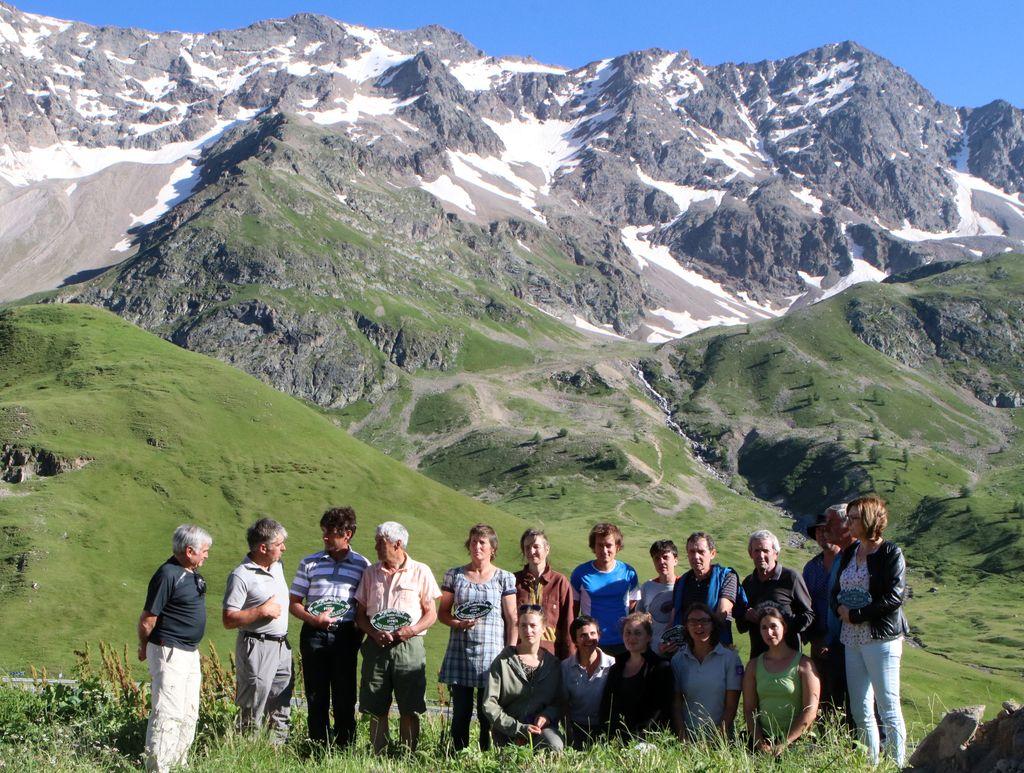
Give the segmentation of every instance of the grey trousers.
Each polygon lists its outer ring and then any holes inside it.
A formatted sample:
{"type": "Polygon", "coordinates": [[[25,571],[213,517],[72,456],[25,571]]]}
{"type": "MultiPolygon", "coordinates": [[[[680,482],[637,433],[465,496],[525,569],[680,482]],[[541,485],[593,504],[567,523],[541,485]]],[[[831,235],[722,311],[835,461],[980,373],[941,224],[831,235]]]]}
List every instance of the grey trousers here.
{"type": "Polygon", "coordinates": [[[287,739],[290,721],[290,706],[293,690],[292,653],[289,645],[285,642],[263,641],[246,636],[240,631],[236,643],[236,690],[235,703],[240,707],[239,729],[243,731],[258,730],[266,723],[274,743],[284,743],[287,739]]]}

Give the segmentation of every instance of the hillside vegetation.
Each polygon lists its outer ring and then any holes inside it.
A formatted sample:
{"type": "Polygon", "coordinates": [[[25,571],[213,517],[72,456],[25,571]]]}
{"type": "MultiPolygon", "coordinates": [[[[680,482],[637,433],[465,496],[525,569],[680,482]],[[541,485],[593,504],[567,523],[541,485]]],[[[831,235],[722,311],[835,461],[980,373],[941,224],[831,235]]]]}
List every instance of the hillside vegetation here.
{"type": "Polygon", "coordinates": [[[646,366],[661,388],[673,395],[674,418],[703,443],[709,458],[756,494],[807,518],[824,502],[842,501],[860,492],[876,490],[889,500],[893,515],[891,536],[905,545],[911,565],[920,572],[913,586],[918,614],[911,622],[929,649],[1019,679],[1020,618],[1015,599],[1024,570],[1024,476],[1020,400],[1024,382],[1024,271],[1019,254],[953,267],[913,280],[861,285],[817,305],[759,325],[706,331],[661,349],[661,359],[646,366]],[[952,611],[962,626],[950,631],[952,611]]]}
{"type": "MultiPolygon", "coordinates": [[[[496,526],[502,539],[498,564],[512,569],[519,563],[514,544],[525,525],[543,525],[550,531],[555,567],[565,570],[588,557],[585,533],[596,520],[609,517],[622,525],[628,537],[622,557],[647,575],[650,569],[645,547],[655,538],[669,536],[681,543],[694,528],[710,529],[720,538],[722,559],[746,571],[745,537],[756,525],[785,530],[781,516],[710,477],[677,447],[664,455],[663,478],[700,482],[704,503],[656,511],[658,486],[633,480],[602,487],[579,477],[562,498],[561,488],[541,488],[539,477],[532,495],[488,506],[451,490],[350,437],[329,417],[215,360],[181,350],[102,311],[84,306],[48,306],[5,311],[0,319],[0,425],[4,445],[49,451],[63,472],[0,485],[0,614],[12,632],[0,645],[0,669],[23,670],[32,664],[67,672],[74,662],[72,651],[97,640],[128,644],[151,572],[168,554],[168,535],[180,521],[197,521],[212,531],[216,543],[204,572],[211,586],[209,638],[226,654],[234,637],[221,629],[217,607],[224,577],[244,552],[244,528],[264,514],[281,519],[291,531],[285,571],[318,545],[317,519],[326,505],[353,504],[361,518],[354,547],[372,557],[372,525],[395,516],[411,529],[411,554],[430,563],[436,574],[465,560],[461,537],[471,523],[484,520],[496,526]],[[622,498],[631,486],[636,499],[622,498]]],[[[911,649],[907,655],[905,694],[914,716],[931,720],[934,707],[962,702],[966,696],[995,706],[1003,697],[1024,693],[1002,677],[911,649]]],[[[441,626],[427,637],[429,662],[437,666],[447,638],[441,626]]],[[[784,562],[799,566],[812,554],[809,550],[786,547],[784,562]]],[[[650,437],[664,449],[675,436],[658,427],[650,437]]],[[[546,432],[541,444],[575,443],[572,430],[563,439],[546,432]]],[[[919,615],[915,598],[910,619],[919,615]]]]}

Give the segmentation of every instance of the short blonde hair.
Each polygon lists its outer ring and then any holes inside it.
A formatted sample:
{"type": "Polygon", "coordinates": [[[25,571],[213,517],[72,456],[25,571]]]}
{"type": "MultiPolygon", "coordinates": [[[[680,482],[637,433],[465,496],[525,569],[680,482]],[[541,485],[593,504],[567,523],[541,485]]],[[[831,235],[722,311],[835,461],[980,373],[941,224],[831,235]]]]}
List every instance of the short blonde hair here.
{"type": "Polygon", "coordinates": [[[880,539],[888,524],[888,513],[885,501],[876,494],[869,494],[855,499],[848,504],[847,511],[848,517],[855,508],[861,517],[867,538],[871,540],[880,539]]]}

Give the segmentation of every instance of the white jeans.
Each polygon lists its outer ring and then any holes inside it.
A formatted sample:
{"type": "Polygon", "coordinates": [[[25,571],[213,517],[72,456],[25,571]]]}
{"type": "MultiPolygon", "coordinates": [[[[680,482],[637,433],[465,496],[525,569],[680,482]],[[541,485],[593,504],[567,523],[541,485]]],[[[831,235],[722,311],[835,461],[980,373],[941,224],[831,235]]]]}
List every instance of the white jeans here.
{"type": "Polygon", "coordinates": [[[873,762],[877,762],[879,754],[879,733],[875,717],[874,708],[876,701],[881,720],[886,733],[886,754],[898,765],[902,767],[905,755],[906,731],[900,703],[900,668],[903,640],[898,639],[861,645],[847,645],[845,649],[845,661],[851,710],[862,740],[867,745],[873,762]]]}
{"type": "Polygon", "coordinates": [[[146,744],[146,770],[165,773],[175,766],[187,765],[188,751],[194,739],[199,710],[201,676],[199,651],[190,651],[149,643],[146,648],[148,669],[152,679],[151,698],[152,708],[147,727],[146,744]]]}

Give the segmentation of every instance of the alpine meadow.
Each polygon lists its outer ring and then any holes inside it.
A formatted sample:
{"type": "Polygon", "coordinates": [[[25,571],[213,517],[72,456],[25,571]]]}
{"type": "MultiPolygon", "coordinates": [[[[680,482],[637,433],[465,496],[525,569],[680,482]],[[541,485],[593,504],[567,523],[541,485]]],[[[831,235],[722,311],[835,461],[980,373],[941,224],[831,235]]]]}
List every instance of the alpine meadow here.
{"type": "MultiPolygon", "coordinates": [[[[637,50],[569,69],[523,57],[492,57],[449,28],[373,29],[309,13],[208,33],[157,32],[49,18],[0,4],[0,449],[0,769],[131,770],[142,764],[150,702],[146,665],[135,658],[136,628],[154,570],[169,558],[174,527],[192,522],[211,534],[199,728],[189,767],[196,770],[459,770],[765,769],[766,759],[738,744],[681,742],[670,732],[537,758],[521,746],[448,755],[452,695],[438,679],[449,630],[439,622],[425,635],[428,710],[417,752],[374,752],[361,719],[356,746],[311,759],[299,654],[299,620],[291,619],[297,691],[290,738],[282,748],[236,730],[234,632],[222,626],[221,601],[228,575],[246,554],[246,530],[259,518],[277,519],[288,531],[283,570],[289,583],[301,558],[325,547],[319,519],[330,508],[351,506],[359,517],[351,547],[375,561],[375,526],[393,520],[408,528],[408,555],[441,577],[467,561],[466,532],[488,523],[499,535],[494,564],[514,572],[524,565],[518,539],[530,527],[546,531],[552,568],[566,575],[595,556],[586,536],[599,521],[622,529],[621,559],[650,580],[652,542],[673,539],[685,572],[687,535],[707,531],[717,543],[717,562],[750,575],[749,535],[768,528],[782,540],[779,563],[798,572],[822,549],[806,532],[829,506],[875,492],[888,503],[890,539],[907,559],[900,695],[911,754],[949,710],[976,705],[977,742],[917,764],[921,770],[1015,769],[1011,722],[1024,734],[1024,623],[1019,590],[1024,579],[1024,111],[1002,100],[975,108],[944,105],[902,68],[851,40],[764,62],[704,64],[686,51],[637,50]]],[[[841,722],[830,716],[778,758],[778,770],[872,770],[841,722]]],[[[735,639],[744,664],[750,647],[745,633],[735,639]]]]}

